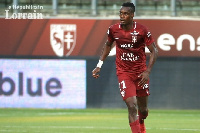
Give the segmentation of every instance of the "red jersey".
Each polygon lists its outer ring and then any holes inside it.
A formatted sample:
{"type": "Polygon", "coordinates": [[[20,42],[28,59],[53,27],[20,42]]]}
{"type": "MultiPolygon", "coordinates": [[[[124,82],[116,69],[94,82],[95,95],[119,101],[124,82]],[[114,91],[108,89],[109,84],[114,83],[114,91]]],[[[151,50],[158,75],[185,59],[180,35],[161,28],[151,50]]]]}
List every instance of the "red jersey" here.
{"type": "Polygon", "coordinates": [[[138,74],[146,70],[146,61],[145,46],[148,46],[154,42],[154,40],[149,30],[144,26],[138,23],[134,22],[133,25],[133,29],[126,31],[122,29],[120,23],[115,24],[109,27],[107,34],[108,34],[108,41],[112,43],[113,42],[115,41],[116,43],[116,62],[117,74],[123,73],[138,74]]]}

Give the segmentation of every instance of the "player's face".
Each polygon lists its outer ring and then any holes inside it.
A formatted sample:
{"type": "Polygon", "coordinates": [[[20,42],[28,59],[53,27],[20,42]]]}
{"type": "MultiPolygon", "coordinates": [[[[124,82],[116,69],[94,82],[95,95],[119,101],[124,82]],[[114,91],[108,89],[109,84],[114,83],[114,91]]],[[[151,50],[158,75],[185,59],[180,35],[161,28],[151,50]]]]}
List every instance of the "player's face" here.
{"type": "Polygon", "coordinates": [[[130,24],[131,23],[132,23],[134,15],[134,13],[130,12],[130,8],[128,7],[122,7],[120,10],[120,15],[119,13],[120,19],[121,24],[126,25],[130,24]]]}

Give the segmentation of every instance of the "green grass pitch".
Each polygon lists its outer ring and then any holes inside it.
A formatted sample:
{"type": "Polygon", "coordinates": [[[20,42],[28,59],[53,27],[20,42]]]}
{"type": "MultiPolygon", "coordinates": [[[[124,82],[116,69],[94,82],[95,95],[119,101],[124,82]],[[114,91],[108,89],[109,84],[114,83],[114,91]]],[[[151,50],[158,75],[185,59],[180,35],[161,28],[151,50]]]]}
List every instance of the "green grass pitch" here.
{"type": "MultiPolygon", "coordinates": [[[[125,109],[84,109],[80,110],[76,109],[0,109],[0,133],[131,133],[128,123],[127,110],[125,109]]],[[[200,133],[200,110],[150,110],[148,118],[145,122],[146,123],[147,133],[200,133]]]]}

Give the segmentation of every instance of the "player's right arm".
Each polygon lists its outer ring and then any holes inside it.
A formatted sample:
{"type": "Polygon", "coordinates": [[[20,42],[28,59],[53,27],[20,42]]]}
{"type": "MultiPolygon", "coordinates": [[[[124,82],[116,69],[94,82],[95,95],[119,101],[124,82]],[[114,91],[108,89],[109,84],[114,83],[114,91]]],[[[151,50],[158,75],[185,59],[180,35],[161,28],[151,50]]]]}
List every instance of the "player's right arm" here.
{"type": "Polygon", "coordinates": [[[99,61],[96,67],[92,72],[92,76],[95,78],[98,78],[99,77],[99,73],[102,65],[103,65],[103,62],[109,54],[111,50],[112,46],[112,42],[111,42],[107,40],[103,48],[102,53],[100,57],[99,61]]]}

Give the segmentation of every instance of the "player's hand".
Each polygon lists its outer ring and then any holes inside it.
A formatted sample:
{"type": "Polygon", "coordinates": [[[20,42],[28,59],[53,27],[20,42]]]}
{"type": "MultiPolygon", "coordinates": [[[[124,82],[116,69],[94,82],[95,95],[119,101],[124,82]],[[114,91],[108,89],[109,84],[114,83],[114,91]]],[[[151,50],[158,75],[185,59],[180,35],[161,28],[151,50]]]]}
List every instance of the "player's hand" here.
{"type": "Polygon", "coordinates": [[[100,69],[101,68],[97,67],[92,71],[92,75],[94,78],[98,78],[99,76],[100,69]]]}
{"type": "Polygon", "coordinates": [[[149,71],[145,71],[138,76],[138,77],[142,78],[141,79],[139,83],[138,82],[138,86],[139,86],[143,87],[146,83],[148,81],[150,72],[149,71]]]}

